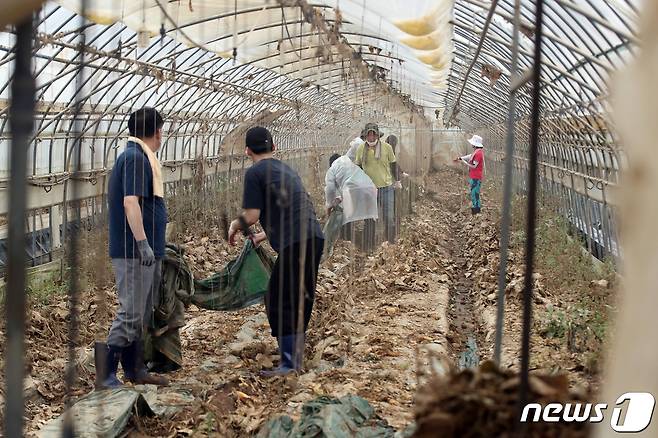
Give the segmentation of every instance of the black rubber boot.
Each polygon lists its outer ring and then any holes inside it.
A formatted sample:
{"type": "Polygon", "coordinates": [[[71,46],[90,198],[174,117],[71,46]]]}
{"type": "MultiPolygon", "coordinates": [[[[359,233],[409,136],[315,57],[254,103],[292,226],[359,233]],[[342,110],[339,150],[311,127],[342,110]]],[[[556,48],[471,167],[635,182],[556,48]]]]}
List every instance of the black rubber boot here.
{"type": "Polygon", "coordinates": [[[168,386],[169,383],[167,379],[163,377],[150,374],[147,369],[144,360],[143,340],[138,339],[124,348],[121,360],[121,364],[123,368],[126,379],[127,380],[134,384],[150,384],[160,386],[168,386]]]}
{"type": "Polygon", "coordinates": [[[98,389],[107,389],[119,387],[123,384],[116,376],[119,362],[121,358],[122,349],[121,347],[111,346],[101,342],[96,342],[94,346],[94,353],[96,373],[95,387],[98,389]]]}

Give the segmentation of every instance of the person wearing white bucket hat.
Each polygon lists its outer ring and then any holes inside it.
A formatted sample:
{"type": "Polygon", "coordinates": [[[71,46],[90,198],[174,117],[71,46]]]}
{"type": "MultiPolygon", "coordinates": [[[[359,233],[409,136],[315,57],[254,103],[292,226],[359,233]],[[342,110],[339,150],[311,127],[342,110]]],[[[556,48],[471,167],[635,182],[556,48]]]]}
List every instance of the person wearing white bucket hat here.
{"type": "Polygon", "coordinates": [[[483,141],[481,136],[477,135],[473,135],[468,141],[473,147],[475,152],[461,157],[455,158],[454,162],[461,161],[469,167],[469,185],[471,193],[472,208],[471,209],[472,214],[476,214],[480,213],[481,203],[480,199],[481,183],[483,175],[484,165],[483,141]]]}

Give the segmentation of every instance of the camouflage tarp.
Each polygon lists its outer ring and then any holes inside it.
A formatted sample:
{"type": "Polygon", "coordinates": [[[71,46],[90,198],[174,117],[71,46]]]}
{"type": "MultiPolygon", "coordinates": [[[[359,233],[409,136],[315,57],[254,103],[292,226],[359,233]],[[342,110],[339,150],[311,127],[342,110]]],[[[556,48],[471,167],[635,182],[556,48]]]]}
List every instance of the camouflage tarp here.
{"type": "Polygon", "coordinates": [[[396,431],[384,420],[377,415],[371,405],[363,398],[353,395],[348,395],[338,399],[326,396],[322,396],[306,403],[302,407],[301,418],[296,422],[286,415],[278,417],[267,422],[258,433],[257,438],[310,438],[314,437],[337,438],[349,437],[358,438],[393,438],[396,431]]]}

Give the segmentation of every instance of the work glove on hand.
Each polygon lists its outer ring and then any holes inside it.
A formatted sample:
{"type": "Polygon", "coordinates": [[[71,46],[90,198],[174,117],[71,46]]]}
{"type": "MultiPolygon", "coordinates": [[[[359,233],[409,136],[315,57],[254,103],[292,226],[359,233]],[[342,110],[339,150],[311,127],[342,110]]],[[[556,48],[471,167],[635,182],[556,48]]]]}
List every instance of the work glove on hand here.
{"type": "Polygon", "coordinates": [[[393,186],[395,190],[396,189],[400,189],[402,188],[402,184],[401,181],[396,181],[393,186]]]}
{"type": "Polygon", "coordinates": [[[153,251],[149,244],[147,239],[145,239],[137,242],[137,246],[140,256],[142,266],[152,266],[155,262],[155,256],[153,251]]]}

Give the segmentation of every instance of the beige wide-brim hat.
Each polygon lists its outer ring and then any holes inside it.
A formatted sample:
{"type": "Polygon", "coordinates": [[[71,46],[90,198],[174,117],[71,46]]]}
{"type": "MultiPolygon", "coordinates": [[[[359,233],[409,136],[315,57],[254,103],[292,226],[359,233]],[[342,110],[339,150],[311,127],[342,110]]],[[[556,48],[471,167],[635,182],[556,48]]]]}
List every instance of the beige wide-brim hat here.
{"type": "Polygon", "coordinates": [[[371,131],[375,132],[376,136],[380,136],[380,131],[377,124],[375,123],[369,122],[371,123],[367,123],[364,129],[366,131],[366,135],[371,131]]]}
{"type": "Polygon", "coordinates": [[[481,136],[477,135],[473,135],[471,139],[468,140],[469,143],[473,146],[479,148],[483,148],[483,140],[481,136]]]}

